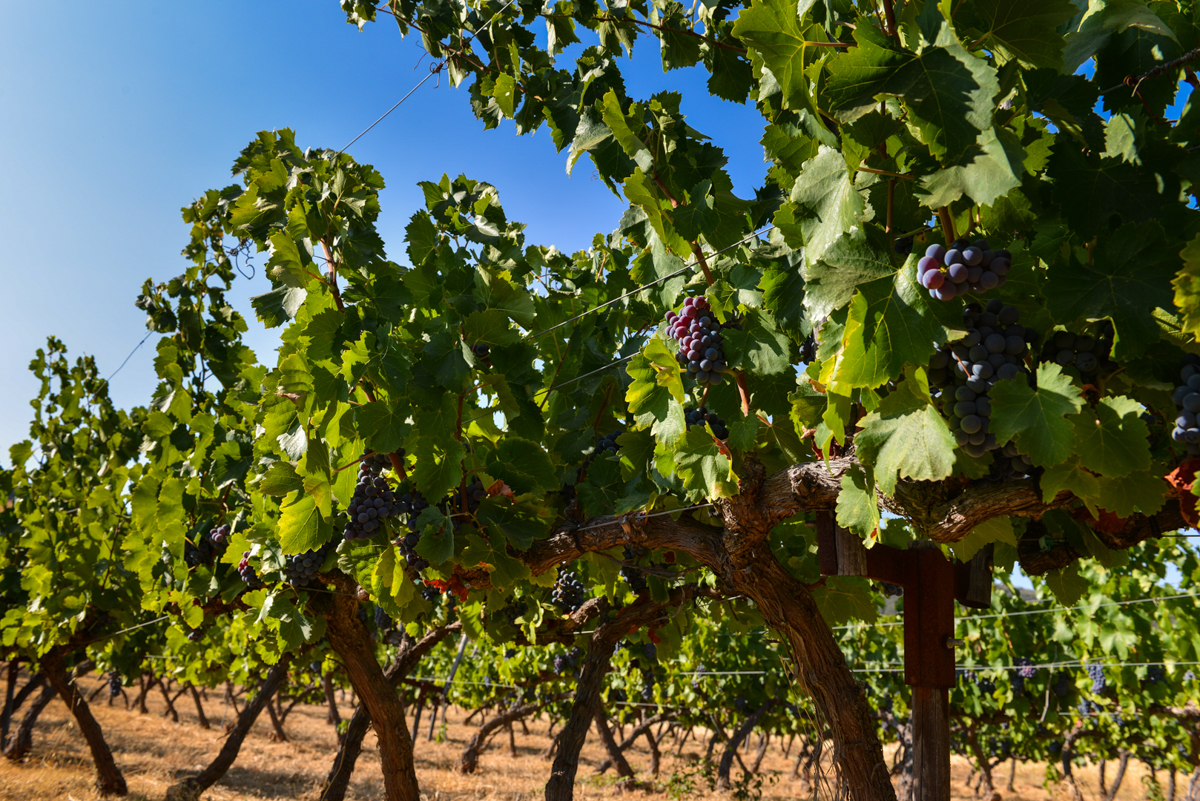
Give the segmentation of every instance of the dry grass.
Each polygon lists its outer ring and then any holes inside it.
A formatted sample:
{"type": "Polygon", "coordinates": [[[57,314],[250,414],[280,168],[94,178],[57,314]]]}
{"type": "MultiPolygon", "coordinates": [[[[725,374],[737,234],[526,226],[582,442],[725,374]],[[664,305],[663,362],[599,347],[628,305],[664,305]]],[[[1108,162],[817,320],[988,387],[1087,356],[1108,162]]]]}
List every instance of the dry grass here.
{"type": "MultiPolygon", "coordinates": [[[[150,695],[148,715],[126,710],[122,704],[94,703],[93,709],[129,785],[131,798],[160,801],[169,785],[203,768],[221,747],[220,721],[232,719],[233,709],[225,710],[217,693],[204,705],[215,729],[201,729],[189,699],[179,698],[179,724],[161,716],[165,705],[160,695],[150,695]]],[[[462,725],[467,713],[452,709],[441,741],[427,741],[428,713],[424,716],[415,749],[418,776],[428,801],[535,801],[540,795],[551,764],[540,757],[548,742],[546,720],[530,722],[528,736],[516,725],[517,758],[510,757],[506,735],[498,735],[481,757],[478,772],[464,777],[453,772],[455,760],[475,728],[462,725]]],[[[336,752],[336,733],[326,721],[325,707],[296,707],[286,722],[287,743],[271,742],[271,724],[265,712],[256,723],[231,771],[204,797],[212,799],[314,799],[336,752]]],[[[64,705],[56,699],[43,713],[35,731],[33,752],[23,765],[0,759],[0,801],[90,801],[98,797],[91,785],[91,758],[64,705]]],[[[637,792],[624,797],[649,801],[732,801],[731,797],[710,792],[701,779],[691,792],[668,792],[666,786],[673,774],[678,778],[693,772],[703,754],[699,744],[690,739],[678,758],[670,738],[663,745],[663,764],[657,792],[637,792]]],[[[793,759],[785,759],[781,747],[773,742],[763,763],[762,801],[812,797],[799,780],[791,778],[793,759]]],[[[610,798],[621,794],[611,785],[612,771],[598,779],[594,769],[604,755],[598,739],[590,735],[581,756],[575,796],[577,800],[610,798]]],[[[354,799],[378,799],[383,794],[374,736],[369,733],[347,797],[354,799]]],[[[1042,788],[1043,766],[1022,764],[1017,771],[1014,794],[1004,792],[1009,767],[1000,768],[996,780],[1006,801],[1032,801],[1057,797],[1042,788]]],[[[1131,767],[1118,798],[1127,801],[1145,797],[1140,766],[1131,767]]],[[[974,798],[964,784],[970,769],[966,760],[955,757],[953,799],[974,798]]],[[[1098,798],[1095,768],[1081,770],[1080,785],[1086,799],[1098,798]]],[[[628,754],[634,770],[647,771],[650,757],[642,740],[628,754]]],[[[85,688],[95,687],[95,676],[82,680],[85,688]]],[[[352,708],[343,701],[340,712],[348,717],[352,708]]],[[[742,773],[735,763],[734,780],[742,773]]]]}

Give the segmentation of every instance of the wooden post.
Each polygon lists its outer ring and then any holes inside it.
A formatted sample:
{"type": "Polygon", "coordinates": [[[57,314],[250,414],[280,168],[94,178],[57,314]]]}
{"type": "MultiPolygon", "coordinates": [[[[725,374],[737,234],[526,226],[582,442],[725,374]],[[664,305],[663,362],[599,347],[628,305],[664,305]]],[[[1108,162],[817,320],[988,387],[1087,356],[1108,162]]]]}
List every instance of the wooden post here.
{"type": "Polygon", "coordinates": [[[986,609],[991,603],[993,546],[989,544],[976,553],[968,564],[948,561],[933,542],[914,542],[908,551],[878,544],[867,550],[859,539],[837,525],[831,512],[819,512],[816,521],[819,565],[822,575],[835,576],[859,575],[904,587],[904,609],[905,684],[913,687],[912,714],[915,801],[949,801],[951,788],[948,695],[955,682],[954,603],[956,599],[966,607],[986,609]]]}
{"type": "Polygon", "coordinates": [[[918,801],[949,801],[951,794],[948,689],[916,686],[913,690],[912,724],[914,755],[914,798],[918,801]]]}

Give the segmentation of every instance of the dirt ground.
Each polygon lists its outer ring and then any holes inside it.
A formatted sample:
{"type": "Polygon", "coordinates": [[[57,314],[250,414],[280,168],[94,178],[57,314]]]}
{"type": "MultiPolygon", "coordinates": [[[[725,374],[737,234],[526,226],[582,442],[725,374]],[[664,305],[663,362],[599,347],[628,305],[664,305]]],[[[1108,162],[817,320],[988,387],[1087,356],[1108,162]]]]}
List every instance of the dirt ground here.
{"type": "MultiPolygon", "coordinates": [[[[220,693],[210,693],[204,709],[214,725],[212,730],[200,728],[193,704],[185,697],[178,700],[179,723],[163,717],[166,704],[156,690],[148,699],[149,715],[126,710],[121,700],[111,706],[98,699],[92,706],[136,801],[161,801],[168,786],[206,766],[222,745],[221,721],[231,722],[234,712],[223,705],[220,693]]],[[[540,756],[547,744],[547,720],[529,721],[529,734],[515,726],[516,758],[510,755],[507,735],[498,735],[481,757],[477,773],[463,777],[453,771],[454,762],[479,722],[463,725],[468,713],[452,708],[447,725],[428,742],[428,710],[414,748],[418,775],[426,801],[535,801],[540,797],[551,764],[540,756]]],[[[264,711],[248,736],[232,769],[204,797],[210,799],[314,799],[336,753],[336,733],[326,719],[327,707],[297,706],[285,722],[286,742],[273,742],[271,722],[264,711]]],[[[92,787],[90,755],[65,706],[56,698],[38,720],[32,753],[22,765],[0,758],[0,801],[90,801],[99,797],[92,787]]],[[[697,769],[703,753],[700,743],[689,739],[678,757],[670,737],[662,743],[663,763],[655,788],[624,796],[654,801],[754,801],[756,790],[741,798],[711,792],[697,769]]],[[[784,758],[782,743],[770,742],[762,767],[761,801],[812,797],[812,789],[790,775],[795,758],[784,758]]],[[[619,796],[612,770],[598,778],[594,768],[605,755],[597,737],[591,731],[581,757],[575,796],[580,801],[619,796]]],[[[1019,765],[1012,794],[1005,790],[1010,768],[1005,764],[997,773],[996,782],[1005,801],[1031,801],[1066,797],[1043,789],[1043,765],[1019,765]]],[[[353,800],[382,798],[380,766],[373,735],[369,733],[347,797],[353,800]]],[[[1131,765],[1117,798],[1128,801],[1147,797],[1140,767],[1131,765]]],[[[964,785],[971,768],[965,760],[953,758],[953,799],[974,799],[974,794],[964,785]]],[[[1084,799],[1099,799],[1095,766],[1077,771],[1084,799]]],[[[626,753],[639,775],[649,769],[649,753],[643,740],[626,753]]],[[[85,690],[98,686],[99,679],[92,675],[80,681],[85,690]]],[[[352,711],[349,699],[340,699],[340,712],[347,719],[352,711]]],[[[735,764],[733,778],[736,783],[743,772],[735,764]]],[[[742,757],[749,763],[754,756],[753,749],[742,757]]]]}

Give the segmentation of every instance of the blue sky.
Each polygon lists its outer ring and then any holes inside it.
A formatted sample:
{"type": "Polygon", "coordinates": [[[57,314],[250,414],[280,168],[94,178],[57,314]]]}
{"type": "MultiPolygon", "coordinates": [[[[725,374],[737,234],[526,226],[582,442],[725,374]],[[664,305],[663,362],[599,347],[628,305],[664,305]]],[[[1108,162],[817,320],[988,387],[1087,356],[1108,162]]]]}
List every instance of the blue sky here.
{"type": "MultiPolygon", "coordinates": [[[[166,280],[185,269],[180,252],[188,236],[178,210],[209,188],[228,185],[232,160],[258,130],[292,127],[301,146],[342,147],[408,91],[429,70],[416,39],[403,40],[387,21],[360,31],[346,23],[336,0],[225,0],[196,4],[120,0],[101,4],[4,4],[0,12],[0,148],[6,155],[0,213],[8,239],[0,254],[6,302],[0,323],[0,462],[7,462],[7,447],[26,437],[34,384],[26,366],[50,334],[64,339],[72,354],[93,353],[104,376],[115,370],[145,334],[144,315],[132,305],[144,279],[166,280]]],[[[510,219],[528,223],[527,241],[573,251],[614,228],[624,208],[581,161],[571,179],[565,174],[565,154],[556,154],[547,130],[518,138],[510,125],[488,132],[471,114],[465,87],[454,90],[442,76],[439,88],[433,79],[349,150],[358,160],[374,164],[387,180],[380,228],[394,260],[403,262],[403,227],[423,200],[416,182],[461,174],[496,184],[510,219]]],[[[757,111],[708,97],[698,69],[663,75],[654,43],[646,41],[626,75],[631,94],[641,98],[663,89],[683,89],[689,122],[726,148],[737,193],[750,197],[765,173],[757,111]]],[[[112,381],[115,402],[126,407],[144,403],[154,387],[153,336],[112,381]]],[[[233,301],[250,317],[247,299],[269,287],[260,272],[235,288],[233,301]]],[[[269,364],[276,338],[251,321],[250,343],[269,364]]]]}

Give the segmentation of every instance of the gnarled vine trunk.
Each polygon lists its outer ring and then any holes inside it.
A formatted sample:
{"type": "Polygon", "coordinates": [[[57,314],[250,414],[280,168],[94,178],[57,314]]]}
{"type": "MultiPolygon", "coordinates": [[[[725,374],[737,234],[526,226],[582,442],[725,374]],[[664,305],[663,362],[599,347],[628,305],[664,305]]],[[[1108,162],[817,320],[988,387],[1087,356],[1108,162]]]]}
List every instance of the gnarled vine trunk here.
{"type": "MultiPolygon", "coordinates": [[[[479,756],[491,737],[499,728],[507,728],[511,735],[511,723],[540,710],[546,704],[536,703],[516,706],[485,721],[470,739],[456,762],[455,769],[458,773],[465,775],[472,774],[477,769],[479,756]]],[[[556,696],[555,700],[560,700],[567,695],[556,696]]]]}
{"type": "Polygon", "coordinates": [[[730,776],[733,760],[741,744],[750,734],[773,704],[773,700],[768,700],[750,715],[734,733],[727,743],[718,768],[717,789],[723,791],[730,789],[730,776]]]}
{"type": "MultiPolygon", "coordinates": [[[[355,708],[323,788],[319,801],[343,801],[365,736],[371,724],[371,716],[365,705],[360,702],[355,708]]],[[[461,630],[461,623],[455,622],[430,631],[416,642],[405,637],[393,663],[383,675],[393,689],[411,672],[423,657],[449,634],[461,630]]],[[[330,683],[327,697],[332,697],[332,684],[330,683]]],[[[402,725],[406,724],[402,709],[402,725]]]]}
{"type": "Polygon", "coordinates": [[[618,746],[608,722],[608,717],[602,705],[598,704],[594,716],[595,727],[608,754],[622,780],[620,786],[628,787],[633,783],[635,776],[634,772],[618,746]]]}
{"type": "Polygon", "coordinates": [[[257,718],[285,680],[291,659],[291,654],[284,654],[259,685],[257,694],[242,709],[233,728],[216,757],[200,774],[168,788],[165,801],[195,801],[206,790],[222,778],[235,761],[244,740],[257,718]]]}
{"type": "MultiPolygon", "coordinates": [[[[657,749],[657,743],[650,730],[654,725],[674,718],[674,713],[661,713],[648,718],[640,723],[616,746],[622,753],[633,744],[639,736],[646,735],[649,743],[652,747],[652,758],[657,749]]],[[[606,758],[596,768],[596,774],[602,774],[612,767],[613,763],[611,758],[606,758]]],[[[652,773],[657,773],[652,764],[652,773]]]]}
{"type": "Polygon", "coordinates": [[[10,741],[5,745],[4,756],[12,761],[20,761],[29,753],[32,747],[32,734],[34,726],[40,714],[55,696],[58,692],[53,685],[45,681],[45,673],[38,672],[23,689],[41,685],[41,691],[30,704],[10,741]]]}
{"type": "Polygon", "coordinates": [[[102,795],[128,795],[127,785],[124,778],[116,764],[99,724],[93,716],[84,696],[78,689],[63,665],[64,654],[59,649],[53,649],[42,659],[42,671],[72,714],[92,754],[95,770],[96,787],[102,795]]]}

